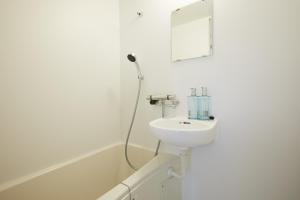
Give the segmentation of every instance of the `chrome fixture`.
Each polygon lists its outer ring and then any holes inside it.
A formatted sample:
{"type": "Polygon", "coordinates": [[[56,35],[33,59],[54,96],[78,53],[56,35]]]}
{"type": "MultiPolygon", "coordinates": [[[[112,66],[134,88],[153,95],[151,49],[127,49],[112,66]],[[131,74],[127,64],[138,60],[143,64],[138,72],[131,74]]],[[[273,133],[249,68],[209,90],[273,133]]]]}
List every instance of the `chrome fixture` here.
{"type": "Polygon", "coordinates": [[[176,95],[171,94],[173,95],[168,94],[164,95],[159,94],[157,95],[150,95],[146,97],[147,101],[148,99],[151,105],[162,105],[162,116],[163,118],[165,114],[164,111],[164,106],[171,107],[175,108],[179,103],[180,102],[176,99],[176,95]]]}

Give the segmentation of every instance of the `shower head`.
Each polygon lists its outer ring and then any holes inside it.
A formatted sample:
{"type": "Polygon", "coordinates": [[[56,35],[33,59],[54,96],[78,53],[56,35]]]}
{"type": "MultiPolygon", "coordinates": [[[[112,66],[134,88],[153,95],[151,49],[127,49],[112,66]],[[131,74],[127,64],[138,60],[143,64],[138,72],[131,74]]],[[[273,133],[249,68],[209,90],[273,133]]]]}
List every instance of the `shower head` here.
{"type": "Polygon", "coordinates": [[[134,53],[129,54],[127,56],[128,60],[132,62],[136,62],[136,57],[134,53]]]}
{"type": "Polygon", "coordinates": [[[144,78],[142,74],[138,63],[136,57],[134,53],[130,53],[132,54],[128,54],[127,57],[130,62],[134,62],[135,64],[138,75],[138,79],[140,80],[144,80],[142,79],[144,78]]]}

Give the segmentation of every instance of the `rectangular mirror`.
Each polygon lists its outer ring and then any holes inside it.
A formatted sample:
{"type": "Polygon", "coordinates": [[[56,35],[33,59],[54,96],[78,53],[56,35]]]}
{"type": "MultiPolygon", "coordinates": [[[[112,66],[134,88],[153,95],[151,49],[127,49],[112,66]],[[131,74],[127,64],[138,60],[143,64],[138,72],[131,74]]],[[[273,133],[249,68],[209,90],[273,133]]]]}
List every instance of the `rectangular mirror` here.
{"type": "Polygon", "coordinates": [[[172,12],[171,17],[171,38],[172,61],[174,62],[192,58],[203,57],[211,56],[213,48],[212,43],[212,21],[213,17],[212,0],[201,0],[187,6],[179,8],[172,12]]]}

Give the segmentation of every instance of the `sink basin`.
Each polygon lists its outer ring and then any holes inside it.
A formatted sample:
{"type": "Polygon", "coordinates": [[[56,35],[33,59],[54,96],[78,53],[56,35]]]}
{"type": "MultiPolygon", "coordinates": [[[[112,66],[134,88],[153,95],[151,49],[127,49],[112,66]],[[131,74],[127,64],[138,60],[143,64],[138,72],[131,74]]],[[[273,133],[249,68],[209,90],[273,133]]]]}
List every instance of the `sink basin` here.
{"type": "Polygon", "coordinates": [[[153,135],[162,141],[169,144],[181,147],[188,148],[196,147],[202,145],[208,144],[214,141],[216,134],[216,130],[217,120],[204,121],[196,120],[192,120],[182,117],[175,118],[161,118],[150,122],[149,124],[153,135]]]}

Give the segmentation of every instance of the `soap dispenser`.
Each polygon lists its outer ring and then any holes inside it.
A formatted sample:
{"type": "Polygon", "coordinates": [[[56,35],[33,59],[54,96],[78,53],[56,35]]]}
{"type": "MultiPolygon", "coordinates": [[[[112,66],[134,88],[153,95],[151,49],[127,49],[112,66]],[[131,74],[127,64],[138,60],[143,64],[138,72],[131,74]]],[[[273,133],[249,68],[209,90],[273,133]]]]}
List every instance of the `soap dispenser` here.
{"type": "Polygon", "coordinates": [[[197,119],[202,120],[209,120],[211,115],[211,98],[207,93],[207,88],[205,87],[201,87],[202,91],[201,89],[202,93],[201,96],[199,96],[197,97],[198,101],[197,100],[198,104],[197,119]]]}
{"type": "Polygon", "coordinates": [[[196,88],[191,88],[191,95],[187,97],[188,99],[187,104],[188,102],[188,118],[191,119],[197,119],[198,115],[197,117],[198,107],[197,109],[198,105],[198,104],[196,92],[196,88]]]}

